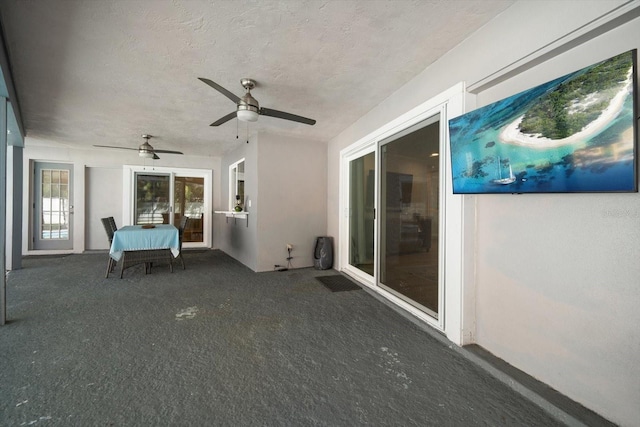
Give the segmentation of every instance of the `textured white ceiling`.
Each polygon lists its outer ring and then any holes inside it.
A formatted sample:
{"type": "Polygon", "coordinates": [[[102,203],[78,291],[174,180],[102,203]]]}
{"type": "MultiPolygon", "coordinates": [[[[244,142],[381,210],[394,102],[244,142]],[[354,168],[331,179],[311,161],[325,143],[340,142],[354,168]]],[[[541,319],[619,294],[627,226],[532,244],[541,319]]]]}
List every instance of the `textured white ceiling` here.
{"type": "MultiPolygon", "coordinates": [[[[374,107],[426,67],[514,2],[514,0],[391,0],[387,1],[317,0],[243,1],[163,0],[1,0],[0,12],[27,136],[71,146],[114,145],[134,148],[143,142],[140,135],[147,132],[158,137],[150,142],[157,148],[179,150],[192,155],[216,156],[236,147],[236,119],[216,128],[208,124],[235,110],[234,103],[196,78],[206,76],[239,96],[244,93],[239,80],[246,76],[259,82],[252,93],[260,105],[316,119],[318,124],[311,126],[263,116],[247,130],[252,134],[261,130],[327,142],[374,107]]],[[[247,127],[240,121],[240,136],[246,139],[247,127]]]]}

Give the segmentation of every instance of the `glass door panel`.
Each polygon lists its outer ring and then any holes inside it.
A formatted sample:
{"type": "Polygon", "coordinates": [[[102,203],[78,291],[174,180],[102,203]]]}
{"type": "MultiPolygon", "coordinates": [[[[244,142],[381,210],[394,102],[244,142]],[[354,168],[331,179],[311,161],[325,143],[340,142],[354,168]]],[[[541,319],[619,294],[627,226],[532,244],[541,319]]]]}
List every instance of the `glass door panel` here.
{"type": "Polygon", "coordinates": [[[169,215],[171,211],[170,198],[170,175],[161,175],[141,174],[137,173],[136,178],[135,211],[134,224],[169,224],[169,215]]]}
{"type": "Polygon", "coordinates": [[[350,162],[349,167],[350,171],[349,206],[349,264],[370,275],[374,276],[374,248],[375,192],[375,153],[372,152],[350,162]]]}
{"type": "Polygon", "coordinates": [[[35,202],[34,206],[37,213],[33,216],[35,221],[34,240],[34,249],[47,249],[51,250],[64,249],[72,249],[71,221],[73,210],[71,203],[71,185],[72,165],[43,163],[38,163],[34,165],[37,182],[35,189],[35,202]]]}
{"type": "Polygon", "coordinates": [[[179,226],[182,216],[186,216],[190,218],[183,235],[183,242],[203,242],[203,224],[204,202],[204,178],[194,177],[182,177],[176,176],[174,180],[174,214],[173,225],[179,226]]]}
{"type": "Polygon", "coordinates": [[[438,318],[439,306],[439,259],[438,255],[439,179],[439,117],[435,117],[426,122],[422,122],[381,143],[380,148],[380,219],[379,285],[434,317],[438,318]]]}

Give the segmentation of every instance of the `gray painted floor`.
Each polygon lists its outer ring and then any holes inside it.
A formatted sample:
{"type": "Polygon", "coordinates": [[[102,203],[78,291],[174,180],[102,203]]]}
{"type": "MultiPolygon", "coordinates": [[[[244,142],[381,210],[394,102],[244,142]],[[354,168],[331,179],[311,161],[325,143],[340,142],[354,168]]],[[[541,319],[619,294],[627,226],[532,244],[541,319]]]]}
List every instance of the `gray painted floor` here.
{"type": "Polygon", "coordinates": [[[124,271],[124,279],[103,277],[108,255],[101,253],[24,259],[23,269],[9,273],[7,293],[9,323],[0,329],[0,425],[108,425],[349,426],[364,425],[387,426],[553,426],[561,423],[452,348],[365,291],[331,292],[314,277],[334,273],[307,269],[256,274],[219,251],[185,252],[186,270],[155,266],[148,276],[140,265],[124,271]]]}

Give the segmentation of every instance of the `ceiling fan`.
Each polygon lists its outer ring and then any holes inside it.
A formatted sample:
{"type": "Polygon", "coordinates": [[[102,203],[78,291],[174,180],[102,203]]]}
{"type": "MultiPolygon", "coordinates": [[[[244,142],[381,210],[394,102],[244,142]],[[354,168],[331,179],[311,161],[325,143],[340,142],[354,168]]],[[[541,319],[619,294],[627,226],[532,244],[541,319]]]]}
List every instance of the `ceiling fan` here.
{"type": "Polygon", "coordinates": [[[209,126],[218,126],[225,123],[235,117],[242,121],[253,122],[258,120],[259,115],[263,115],[288,120],[310,125],[314,125],[316,120],[281,111],[260,107],[258,101],[252,97],[250,90],[256,86],[256,81],[248,78],[241,79],[241,85],[245,88],[246,92],[241,98],[211,80],[202,77],[198,79],[220,92],[236,104],[236,111],[228,114],[214,122],[209,126]]]}
{"type": "Polygon", "coordinates": [[[149,139],[153,137],[152,135],[146,134],[141,135],[146,141],[137,148],[132,148],[115,146],[99,145],[94,145],[94,147],[111,148],[129,150],[134,150],[138,151],[140,157],[148,158],[152,158],[156,160],[160,158],[156,153],[177,154],[182,155],[183,153],[179,151],[155,149],[154,147],[149,144],[149,139]]]}

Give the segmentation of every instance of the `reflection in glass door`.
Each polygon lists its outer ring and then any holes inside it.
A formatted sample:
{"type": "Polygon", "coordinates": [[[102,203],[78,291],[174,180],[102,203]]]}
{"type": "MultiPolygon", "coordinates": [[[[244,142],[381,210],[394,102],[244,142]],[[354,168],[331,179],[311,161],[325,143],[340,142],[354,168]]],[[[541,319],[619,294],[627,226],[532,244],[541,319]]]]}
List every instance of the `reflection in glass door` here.
{"type": "Polygon", "coordinates": [[[135,211],[134,224],[169,224],[169,214],[171,210],[170,197],[170,175],[148,174],[137,173],[135,185],[136,192],[135,197],[135,211]]]}
{"type": "Polygon", "coordinates": [[[186,177],[176,176],[174,182],[174,215],[173,224],[178,226],[183,216],[187,216],[189,221],[183,235],[183,242],[203,242],[203,224],[204,202],[204,178],[196,177],[186,177]]]}
{"type": "Polygon", "coordinates": [[[379,285],[434,317],[438,319],[439,307],[439,259],[438,255],[439,181],[439,116],[418,124],[380,143],[380,211],[379,236],[380,241],[379,262],[379,285]]]}
{"type": "Polygon", "coordinates": [[[349,199],[349,264],[370,275],[374,276],[374,253],[375,187],[375,151],[349,162],[349,170],[350,178],[349,199]]]}

